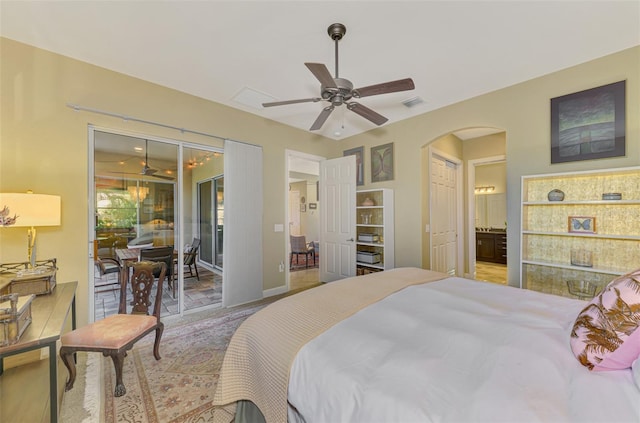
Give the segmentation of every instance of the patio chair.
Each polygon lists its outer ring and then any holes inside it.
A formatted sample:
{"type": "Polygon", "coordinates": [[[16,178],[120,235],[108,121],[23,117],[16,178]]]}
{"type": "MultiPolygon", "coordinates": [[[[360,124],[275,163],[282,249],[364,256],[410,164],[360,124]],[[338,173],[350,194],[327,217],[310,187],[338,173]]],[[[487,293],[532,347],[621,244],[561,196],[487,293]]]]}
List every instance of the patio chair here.
{"type": "Polygon", "coordinates": [[[195,276],[199,282],[199,276],[196,261],[198,255],[199,247],[201,242],[199,238],[194,238],[191,245],[185,249],[184,254],[184,259],[183,263],[188,269],[189,273],[189,277],[193,277],[195,272],[195,276]]]}
{"type": "Polygon", "coordinates": [[[313,257],[314,267],[316,263],[315,258],[315,251],[313,243],[307,243],[305,235],[299,236],[295,236],[291,235],[290,238],[291,249],[290,260],[290,269],[294,268],[293,267],[293,255],[296,254],[296,263],[299,264],[299,255],[305,255],[305,268],[308,268],[309,262],[309,256],[313,257]]]}

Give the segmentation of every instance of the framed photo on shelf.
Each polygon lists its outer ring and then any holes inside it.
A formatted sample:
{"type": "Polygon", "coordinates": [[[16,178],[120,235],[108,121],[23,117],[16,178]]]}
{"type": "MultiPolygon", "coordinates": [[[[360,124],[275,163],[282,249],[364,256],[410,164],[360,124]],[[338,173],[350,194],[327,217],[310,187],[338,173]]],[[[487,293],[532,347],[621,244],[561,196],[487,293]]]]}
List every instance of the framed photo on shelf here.
{"type": "Polygon", "coordinates": [[[371,182],[376,182],[389,181],[394,179],[394,147],[392,142],[388,144],[382,145],[371,148],[371,182]]]}
{"type": "Polygon", "coordinates": [[[625,80],[614,83],[558,97],[551,99],[551,164],[558,163],[624,156],[625,152],[625,80]]]}
{"type": "Polygon", "coordinates": [[[587,216],[568,216],[568,232],[573,233],[596,233],[596,218],[587,216]]]}
{"type": "Polygon", "coordinates": [[[354,155],[356,156],[357,176],[357,186],[364,185],[364,146],[355,148],[343,151],[343,156],[354,155]]]}

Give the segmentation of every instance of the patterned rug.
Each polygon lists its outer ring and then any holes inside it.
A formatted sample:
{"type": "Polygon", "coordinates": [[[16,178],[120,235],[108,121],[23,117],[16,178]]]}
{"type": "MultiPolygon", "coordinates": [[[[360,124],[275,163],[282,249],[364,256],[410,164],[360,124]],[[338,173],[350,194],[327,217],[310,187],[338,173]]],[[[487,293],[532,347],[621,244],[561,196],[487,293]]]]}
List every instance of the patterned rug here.
{"type": "Polygon", "coordinates": [[[232,311],[222,310],[209,317],[186,324],[179,323],[172,327],[165,328],[160,349],[161,360],[156,361],[153,356],[153,333],[137,343],[125,360],[123,379],[127,391],[126,395],[117,398],[113,396],[115,380],[115,374],[111,360],[105,357],[102,365],[105,385],[103,396],[105,423],[126,422],[146,423],[191,422],[206,422],[212,420],[212,401],[226,347],[236,328],[248,317],[274,300],[264,300],[252,306],[239,307],[232,311]]]}
{"type": "Polygon", "coordinates": [[[309,269],[314,268],[318,268],[320,258],[318,253],[316,255],[314,264],[314,258],[311,256],[307,256],[303,254],[298,255],[294,254],[291,263],[290,271],[296,271],[309,269]],[[307,266],[307,259],[308,258],[309,263],[307,266]]]}

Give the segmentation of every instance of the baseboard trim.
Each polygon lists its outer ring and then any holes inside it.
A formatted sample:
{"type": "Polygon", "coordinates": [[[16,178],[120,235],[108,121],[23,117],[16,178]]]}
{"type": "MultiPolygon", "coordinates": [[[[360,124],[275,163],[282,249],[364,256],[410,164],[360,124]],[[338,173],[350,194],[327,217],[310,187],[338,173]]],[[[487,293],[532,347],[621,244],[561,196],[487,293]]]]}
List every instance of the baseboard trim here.
{"type": "Polygon", "coordinates": [[[263,291],[263,297],[265,298],[273,296],[282,294],[288,292],[288,291],[286,286],[282,286],[280,287],[273,288],[266,290],[263,291]]]}

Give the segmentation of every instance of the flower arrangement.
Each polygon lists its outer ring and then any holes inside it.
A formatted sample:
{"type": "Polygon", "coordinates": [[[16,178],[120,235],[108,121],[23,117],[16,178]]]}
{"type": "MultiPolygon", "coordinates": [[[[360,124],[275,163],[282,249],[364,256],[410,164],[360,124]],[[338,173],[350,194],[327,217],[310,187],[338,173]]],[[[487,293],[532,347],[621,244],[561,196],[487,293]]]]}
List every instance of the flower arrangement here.
{"type": "Polygon", "coordinates": [[[13,218],[9,215],[10,211],[8,207],[4,205],[4,207],[0,212],[0,226],[9,226],[15,224],[18,217],[18,216],[14,214],[13,218]]]}

